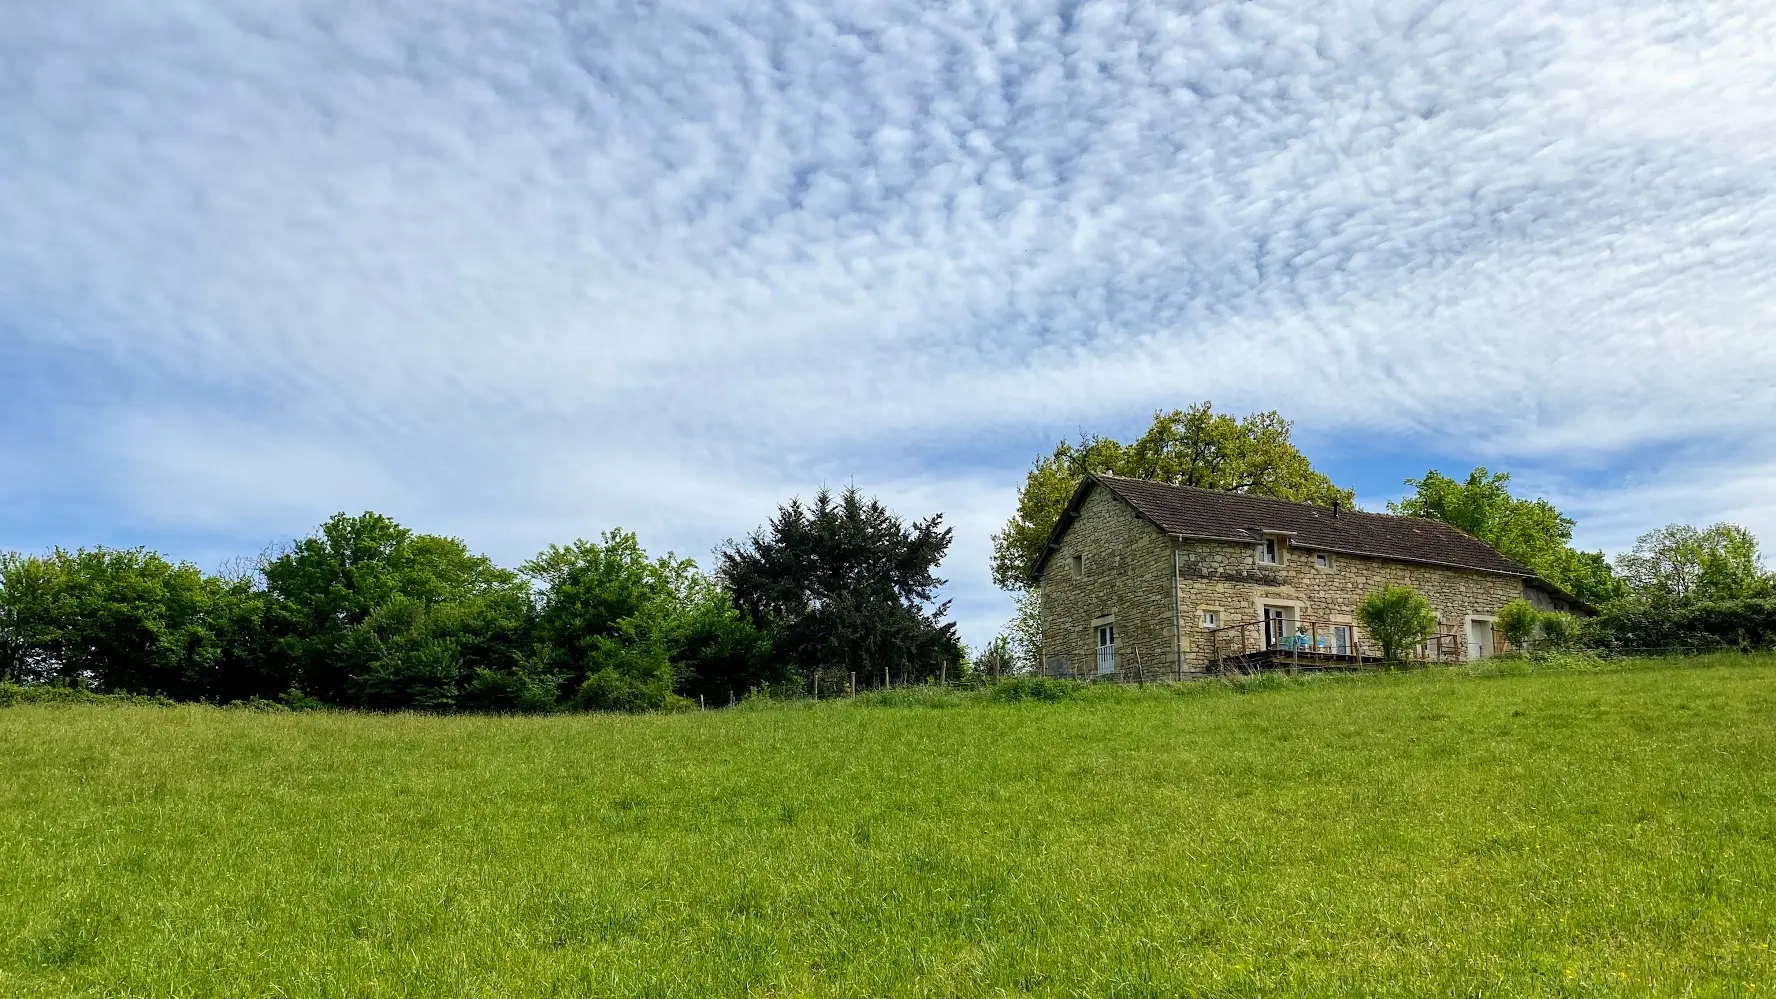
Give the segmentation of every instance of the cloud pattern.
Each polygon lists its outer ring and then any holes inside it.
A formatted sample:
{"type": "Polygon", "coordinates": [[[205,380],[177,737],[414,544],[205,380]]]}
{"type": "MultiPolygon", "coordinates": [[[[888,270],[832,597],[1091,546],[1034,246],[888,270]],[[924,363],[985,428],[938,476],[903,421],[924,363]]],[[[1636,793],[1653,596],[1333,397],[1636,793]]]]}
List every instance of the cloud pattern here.
{"type": "Polygon", "coordinates": [[[1285,410],[1319,448],[1360,459],[1373,446],[1513,466],[1585,515],[1593,543],[1619,545],[1654,516],[1736,516],[1775,531],[1776,450],[1766,440],[1776,356],[1776,14],[1758,2],[1242,2],[771,3],[419,0],[187,0],[147,5],[100,0],[11,11],[0,48],[0,387],[9,394],[6,503],[24,544],[61,540],[43,512],[57,496],[79,494],[105,524],[155,524],[177,538],[295,531],[333,509],[381,505],[422,526],[447,526],[513,560],[542,541],[622,523],[693,552],[751,527],[785,494],[855,479],[916,511],[947,509],[960,530],[951,572],[973,638],[1004,608],[984,591],[986,535],[1006,513],[1021,469],[1045,441],[1078,428],[1133,428],[1151,409],[1196,400],[1285,410]]]}

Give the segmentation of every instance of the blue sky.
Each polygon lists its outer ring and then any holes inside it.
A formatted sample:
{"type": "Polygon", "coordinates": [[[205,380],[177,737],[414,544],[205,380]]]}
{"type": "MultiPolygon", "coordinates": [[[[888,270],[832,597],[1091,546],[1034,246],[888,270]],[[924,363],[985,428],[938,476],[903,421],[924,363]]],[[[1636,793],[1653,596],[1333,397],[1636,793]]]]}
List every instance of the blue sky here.
{"type": "Polygon", "coordinates": [[[94,0],[9,10],[0,54],[0,547],[145,543],[210,566],[302,532],[334,511],[376,508],[515,564],[545,544],[621,525],[693,557],[752,528],[787,496],[854,481],[911,516],[943,510],[958,531],[947,573],[967,638],[988,638],[1010,606],[986,581],[988,534],[1008,515],[1023,469],[1061,435],[1137,432],[1153,411],[1211,398],[1223,410],[1281,409],[1313,459],[1375,508],[1426,467],[1505,469],[1579,518],[1581,542],[1614,551],[1663,522],[1732,519],[1776,537],[1776,447],[1770,435],[1776,348],[1776,16],[1765,2],[1221,3],[588,3],[530,0],[94,0]]]}

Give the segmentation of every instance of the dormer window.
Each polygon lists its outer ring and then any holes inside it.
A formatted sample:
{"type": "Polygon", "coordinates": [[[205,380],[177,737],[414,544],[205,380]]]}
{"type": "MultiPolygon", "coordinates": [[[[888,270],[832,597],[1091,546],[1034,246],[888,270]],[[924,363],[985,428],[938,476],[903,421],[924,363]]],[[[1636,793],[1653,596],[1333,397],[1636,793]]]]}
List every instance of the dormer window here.
{"type": "Polygon", "coordinates": [[[1262,564],[1274,565],[1279,564],[1279,546],[1277,537],[1265,537],[1258,550],[1258,561],[1262,564]]]}

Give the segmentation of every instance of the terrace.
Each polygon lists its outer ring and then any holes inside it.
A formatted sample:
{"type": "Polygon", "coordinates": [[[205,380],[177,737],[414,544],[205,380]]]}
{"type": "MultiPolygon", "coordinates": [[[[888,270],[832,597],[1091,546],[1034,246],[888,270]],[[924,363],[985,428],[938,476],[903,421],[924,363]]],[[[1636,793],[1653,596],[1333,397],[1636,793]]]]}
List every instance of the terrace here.
{"type": "MultiPolygon", "coordinates": [[[[1210,660],[1209,669],[1215,673],[1245,673],[1276,669],[1295,670],[1337,669],[1342,670],[1377,668],[1383,663],[1380,646],[1365,643],[1360,631],[1349,623],[1269,616],[1263,620],[1232,624],[1205,630],[1210,660]]],[[[1441,625],[1437,634],[1406,652],[1404,659],[1417,662],[1458,662],[1464,657],[1459,633],[1450,625],[1441,625]]]]}

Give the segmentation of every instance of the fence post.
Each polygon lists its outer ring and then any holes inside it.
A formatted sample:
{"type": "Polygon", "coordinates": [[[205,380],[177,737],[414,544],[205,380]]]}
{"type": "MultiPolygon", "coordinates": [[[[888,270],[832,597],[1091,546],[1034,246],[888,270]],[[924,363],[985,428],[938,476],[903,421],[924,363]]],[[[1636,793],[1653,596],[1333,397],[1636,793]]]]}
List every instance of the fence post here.
{"type": "Polygon", "coordinates": [[[883,668],[884,683],[883,685],[884,689],[889,689],[891,685],[889,669],[886,665],[883,668]]]}
{"type": "Polygon", "coordinates": [[[850,685],[849,690],[850,696],[855,696],[856,690],[856,672],[852,671],[850,674],[850,685]]]}

